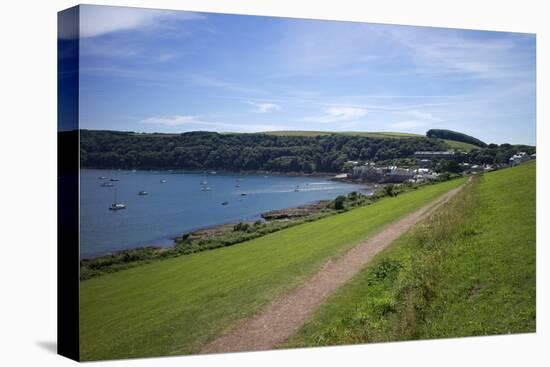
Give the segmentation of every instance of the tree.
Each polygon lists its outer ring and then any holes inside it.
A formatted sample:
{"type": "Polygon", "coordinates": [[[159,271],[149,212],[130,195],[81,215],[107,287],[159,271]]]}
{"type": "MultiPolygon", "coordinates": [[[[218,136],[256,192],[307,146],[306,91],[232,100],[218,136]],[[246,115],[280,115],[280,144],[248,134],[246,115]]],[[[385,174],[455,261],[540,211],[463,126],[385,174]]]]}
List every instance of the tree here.
{"type": "Polygon", "coordinates": [[[394,190],[395,188],[394,184],[388,184],[384,186],[384,191],[386,194],[387,195],[391,197],[397,195],[394,190]]]}
{"type": "Polygon", "coordinates": [[[340,210],[344,209],[345,196],[341,195],[337,197],[336,198],[334,201],[334,206],[336,210],[340,210]]]}

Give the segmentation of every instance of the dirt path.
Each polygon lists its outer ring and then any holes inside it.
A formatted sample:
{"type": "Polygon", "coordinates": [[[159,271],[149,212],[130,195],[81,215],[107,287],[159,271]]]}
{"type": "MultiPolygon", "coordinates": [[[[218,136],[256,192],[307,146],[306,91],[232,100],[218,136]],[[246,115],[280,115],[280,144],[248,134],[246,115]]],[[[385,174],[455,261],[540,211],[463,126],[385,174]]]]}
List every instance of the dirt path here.
{"type": "Polygon", "coordinates": [[[261,350],[272,349],[285,341],[297,332],[327,298],[337,289],[348,281],[355,275],[378,253],[407,231],[415,224],[427,216],[457,193],[464,184],[446,193],[422,208],[385,227],[382,231],[362,242],[337,259],[328,261],[321,270],[289,293],[275,300],[250,318],[246,319],[233,329],[209,343],[202,349],[200,353],[216,353],[261,350]]]}

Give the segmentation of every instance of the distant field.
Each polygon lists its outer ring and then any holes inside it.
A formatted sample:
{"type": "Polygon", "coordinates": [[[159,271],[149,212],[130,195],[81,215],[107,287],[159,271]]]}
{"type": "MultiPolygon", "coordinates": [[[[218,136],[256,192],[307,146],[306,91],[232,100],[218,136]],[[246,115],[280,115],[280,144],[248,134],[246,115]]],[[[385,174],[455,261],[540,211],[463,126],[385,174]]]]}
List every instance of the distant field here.
{"type": "Polygon", "coordinates": [[[472,144],[456,141],[446,139],[442,139],[449,145],[449,147],[453,149],[457,149],[465,151],[470,151],[475,149],[479,149],[481,148],[472,144]]]}
{"type": "Polygon", "coordinates": [[[240,320],[249,316],[274,298],[297,285],[300,281],[320,268],[328,258],[336,256],[390,223],[433,200],[440,195],[465,181],[461,179],[429,186],[341,214],[294,227],[234,246],[157,262],[81,282],[80,294],[81,358],[86,360],[183,354],[196,352],[206,343],[240,320]]]}
{"type": "MultiPolygon", "coordinates": [[[[410,133],[392,132],[355,132],[351,131],[347,132],[312,131],[290,130],[288,131],[278,131],[262,132],[257,134],[263,134],[277,136],[300,136],[309,137],[333,135],[356,136],[375,138],[397,138],[420,137],[424,137],[424,135],[410,133]]],[[[480,148],[471,144],[445,139],[442,139],[448,144],[450,149],[457,149],[467,151],[478,149],[480,148]]],[[[152,134],[136,133],[132,133],[131,136],[146,137],[154,136],[157,137],[174,137],[181,134],[159,133],[152,134]]],[[[236,134],[238,133],[223,132],[222,134],[236,134]]]]}
{"type": "Polygon", "coordinates": [[[380,138],[393,138],[416,137],[421,137],[422,135],[408,133],[390,132],[352,132],[354,131],[346,132],[338,132],[316,131],[300,131],[298,130],[294,131],[290,130],[288,131],[277,131],[263,132],[262,134],[272,135],[277,136],[315,136],[338,135],[361,136],[365,137],[380,138]]]}
{"type": "MultiPolygon", "coordinates": [[[[410,133],[392,132],[339,132],[317,131],[279,131],[263,132],[263,134],[278,136],[307,136],[311,137],[316,136],[339,135],[359,136],[375,138],[396,138],[419,137],[424,137],[424,135],[410,133]]],[[[442,139],[448,144],[450,149],[457,149],[467,151],[478,149],[480,148],[471,144],[446,139],[442,139]]]]}
{"type": "Polygon", "coordinates": [[[364,270],[326,302],[309,323],[287,342],[286,347],[362,343],[400,340],[534,332],[536,327],[536,250],[535,241],[536,231],[535,188],[536,166],[533,161],[520,166],[489,173],[465,190],[434,220],[426,223],[405,235],[384,251],[364,270]]]}

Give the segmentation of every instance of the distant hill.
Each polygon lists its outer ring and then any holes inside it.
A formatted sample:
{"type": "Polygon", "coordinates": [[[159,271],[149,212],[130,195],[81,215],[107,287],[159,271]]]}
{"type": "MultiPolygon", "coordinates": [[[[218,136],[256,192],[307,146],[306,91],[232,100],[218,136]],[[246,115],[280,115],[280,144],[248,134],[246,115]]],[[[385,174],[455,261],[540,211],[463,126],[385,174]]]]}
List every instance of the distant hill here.
{"type": "Polygon", "coordinates": [[[486,147],[487,145],[486,143],[478,139],[468,135],[458,132],[450,130],[438,129],[431,129],[427,131],[426,136],[432,138],[437,138],[455,141],[470,144],[479,147],[486,147]]]}
{"type": "MultiPolygon", "coordinates": [[[[419,151],[438,151],[450,149],[460,150],[467,153],[455,156],[462,162],[473,164],[507,163],[510,157],[518,151],[523,151],[529,154],[534,154],[537,148],[522,145],[494,144],[481,148],[470,143],[411,134],[388,132],[340,132],[336,133],[317,131],[283,131],[259,133],[221,133],[198,131],[175,134],[80,130],[80,155],[81,167],[87,168],[128,169],[220,170],[249,171],[304,172],[304,173],[321,172],[339,173],[348,171],[355,162],[376,162],[380,164],[405,165],[414,165],[414,152],[419,151]]],[[[60,140],[66,134],[72,133],[60,133],[60,140]]]]}
{"type": "Polygon", "coordinates": [[[408,135],[401,139],[393,133],[338,134],[307,132],[237,134],[233,133],[191,132],[180,134],[152,134],[127,132],[80,130],[80,155],[82,167],[95,168],[162,169],[222,170],[241,171],[314,172],[330,172],[337,173],[349,169],[348,161],[385,161],[395,159],[413,159],[415,151],[435,151],[448,149],[443,141],[418,135],[408,135]]]}
{"type": "Polygon", "coordinates": [[[399,138],[418,137],[422,137],[422,135],[410,133],[392,132],[369,132],[353,131],[341,132],[319,131],[293,130],[284,130],[282,131],[272,131],[262,132],[261,134],[276,136],[304,136],[308,137],[317,136],[340,135],[349,136],[355,136],[375,138],[399,138]]]}
{"type": "MultiPolygon", "coordinates": [[[[355,136],[384,139],[387,138],[415,138],[422,137],[422,135],[412,133],[394,132],[367,132],[355,131],[341,132],[319,131],[291,130],[271,131],[259,133],[274,136],[302,136],[306,137],[325,136],[334,135],[355,136]]],[[[457,150],[468,151],[479,148],[478,145],[454,139],[447,139],[443,138],[442,140],[446,143],[448,148],[457,150]]]]}

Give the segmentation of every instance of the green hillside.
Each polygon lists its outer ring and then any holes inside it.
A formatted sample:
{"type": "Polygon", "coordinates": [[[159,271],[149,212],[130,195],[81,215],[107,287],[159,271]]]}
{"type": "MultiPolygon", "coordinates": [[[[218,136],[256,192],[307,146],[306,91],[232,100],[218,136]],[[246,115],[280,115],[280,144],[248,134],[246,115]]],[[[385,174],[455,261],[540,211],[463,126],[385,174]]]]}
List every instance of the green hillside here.
{"type": "MultiPolygon", "coordinates": [[[[398,138],[419,137],[423,137],[423,135],[410,133],[394,132],[360,132],[356,131],[344,132],[313,131],[303,131],[297,130],[295,131],[289,130],[287,131],[276,131],[264,132],[260,134],[263,134],[277,136],[303,136],[308,137],[333,135],[356,136],[375,138],[398,138]]],[[[449,149],[453,149],[466,151],[470,151],[474,149],[479,149],[479,147],[468,143],[446,139],[441,139],[447,144],[449,149]]]]}
{"type": "Polygon", "coordinates": [[[307,276],[318,270],[331,257],[336,256],[395,220],[435,199],[443,193],[461,184],[465,180],[459,179],[418,189],[337,215],[277,232],[263,237],[226,248],[160,261],[81,282],[80,297],[81,357],[86,360],[183,354],[196,352],[206,343],[240,320],[252,314],[275,297],[291,289],[307,276]]]}
{"type": "Polygon", "coordinates": [[[308,324],[287,343],[287,347],[343,344],[431,338],[534,332],[536,327],[536,268],[535,247],[536,225],[535,188],[536,166],[534,161],[517,167],[493,172],[476,179],[433,219],[411,231],[382,252],[370,265],[326,302],[308,324]]]}
{"type": "Polygon", "coordinates": [[[467,143],[458,141],[455,141],[447,139],[443,139],[445,143],[449,146],[450,149],[469,151],[476,149],[480,149],[479,147],[472,144],[467,143]]]}
{"type": "Polygon", "coordinates": [[[395,138],[418,137],[422,137],[423,135],[414,134],[410,133],[390,132],[361,132],[357,131],[341,132],[317,131],[309,131],[291,130],[286,131],[272,131],[260,133],[263,134],[277,136],[320,136],[335,135],[356,136],[376,138],[395,138]]]}

